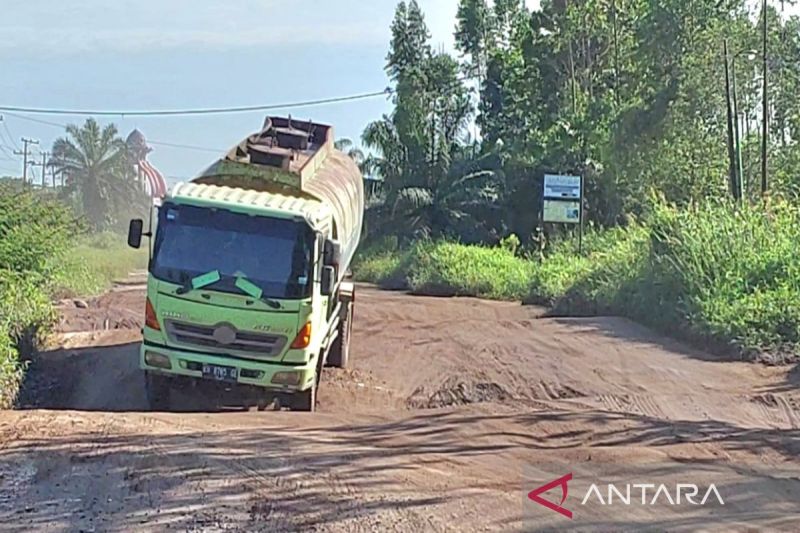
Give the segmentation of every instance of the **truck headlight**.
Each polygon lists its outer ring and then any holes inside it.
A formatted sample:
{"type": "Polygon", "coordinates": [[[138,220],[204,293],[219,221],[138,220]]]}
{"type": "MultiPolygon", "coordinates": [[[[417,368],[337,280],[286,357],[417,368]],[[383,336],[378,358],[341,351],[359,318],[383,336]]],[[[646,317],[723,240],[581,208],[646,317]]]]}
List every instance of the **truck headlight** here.
{"type": "Polygon", "coordinates": [[[145,352],[144,360],[147,365],[152,367],[166,369],[171,369],[171,363],[168,357],[158,353],[152,352],[145,352]]]}
{"type": "Polygon", "coordinates": [[[295,386],[299,384],[301,379],[302,373],[298,372],[278,372],[273,375],[271,381],[273,384],[286,385],[293,385],[295,386]]]}

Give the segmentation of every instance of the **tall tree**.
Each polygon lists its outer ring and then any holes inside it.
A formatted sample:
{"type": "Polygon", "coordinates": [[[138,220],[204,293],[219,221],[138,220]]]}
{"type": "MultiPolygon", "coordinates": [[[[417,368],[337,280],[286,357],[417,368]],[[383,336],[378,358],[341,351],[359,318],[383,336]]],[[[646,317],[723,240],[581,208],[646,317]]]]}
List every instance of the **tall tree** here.
{"type": "Polygon", "coordinates": [[[64,192],[76,199],[83,213],[95,229],[104,229],[112,226],[128,213],[132,205],[142,205],[143,194],[137,190],[132,174],[132,168],[126,157],[126,145],[113,124],[102,127],[92,118],[86,120],[83,126],[69,125],[66,129],[67,136],[55,140],[52,150],[54,166],[58,172],[63,172],[68,178],[64,192]]]}
{"type": "Polygon", "coordinates": [[[398,81],[401,75],[411,73],[419,68],[431,53],[431,48],[429,43],[430,33],[425,22],[423,13],[416,0],[412,0],[409,4],[401,1],[397,6],[391,29],[391,35],[390,50],[388,54],[386,70],[394,81],[398,81]]]}
{"type": "MultiPolygon", "coordinates": [[[[478,191],[474,183],[480,183],[485,186],[494,179],[495,174],[485,169],[468,169],[464,157],[465,133],[473,112],[473,104],[468,90],[461,80],[459,63],[445,52],[433,53],[428,42],[429,33],[418,5],[414,1],[407,5],[401,2],[398,6],[392,26],[392,39],[387,61],[387,71],[396,84],[395,108],[392,114],[368,125],[363,136],[364,144],[374,152],[367,164],[384,179],[385,203],[375,210],[383,221],[383,227],[407,236],[420,233],[443,234],[447,228],[446,220],[463,219],[464,207],[469,203],[464,197],[457,201],[456,189],[461,194],[467,190],[478,191]],[[414,42],[413,53],[409,49],[408,42],[414,42]]],[[[373,220],[369,227],[377,227],[373,220]]]]}
{"type": "MultiPolygon", "coordinates": [[[[736,79],[746,173],[752,183],[758,171],[761,85],[758,72],[746,63],[748,49],[760,49],[761,37],[746,0],[542,0],[538,9],[528,10],[522,0],[459,0],[455,32],[456,44],[472,77],[481,77],[476,122],[481,130],[480,146],[471,145],[467,157],[465,128],[472,120],[469,92],[459,80],[452,58],[431,52],[418,6],[400,4],[394,25],[389,71],[397,87],[394,111],[365,131],[365,142],[374,150],[376,163],[399,207],[415,205],[424,211],[407,210],[408,218],[445,234],[430,209],[450,186],[467,187],[454,176],[458,162],[492,154],[499,156],[497,176],[503,176],[501,194],[486,204],[505,208],[502,222],[525,240],[538,222],[542,177],[545,172],[575,172],[585,176],[588,221],[603,225],[623,223],[635,216],[647,216],[652,191],[678,204],[727,195],[726,116],[722,40],[734,43],[736,79]]],[[[769,10],[770,150],[772,181],[781,192],[800,192],[800,54],[800,19],[781,17],[773,5],[769,10]]]]}
{"type": "Polygon", "coordinates": [[[491,12],[486,0],[460,0],[457,11],[455,39],[456,47],[462,54],[469,57],[469,73],[480,80],[484,78],[489,51],[492,45],[492,38],[493,22],[491,16],[491,12]]]}

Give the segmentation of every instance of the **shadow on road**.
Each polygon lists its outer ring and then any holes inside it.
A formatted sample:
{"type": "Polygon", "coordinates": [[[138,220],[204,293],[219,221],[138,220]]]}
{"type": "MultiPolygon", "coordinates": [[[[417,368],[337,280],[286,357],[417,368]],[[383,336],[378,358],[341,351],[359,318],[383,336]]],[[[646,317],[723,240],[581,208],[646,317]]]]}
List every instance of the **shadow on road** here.
{"type": "MultiPolygon", "coordinates": [[[[76,510],[95,517],[95,526],[135,529],[139,523],[156,524],[193,520],[193,528],[229,524],[273,530],[301,530],[322,524],[358,524],[362,530],[380,530],[382,525],[408,530],[426,526],[425,518],[438,506],[480,509],[496,519],[518,524],[520,509],[516,504],[489,511],[508,495],[523,494],[516,466],[556,460],[566,468],[594,468],[607,452],[630,452],[631,464],[637,463],[635,449],[663,450],[677,474],[720,476],[720,489],[731,501],[715,521],[786,519],[786,505],[793,505],[800,492],[800,479],[783,466],[768,474],[724,457],[729,453],[774,451],[791,462],[800,450],[800,430],[748,430],[719,422],[667,422],[642,416],[594,411],[582,413],[543,411],[520,414],[497,414],[450,410],[409,414],[405,419],[389,421],[364,420],[338,425],[333,419],[281,414],[252,418],[252,424],[237,418],[240,427],[218,426],[212,418],[181,419],[178,415],[145,416],[138,426],[106,415],[91,432],[59,436],[57,427],[48,437],[28,438],[0,452],[0,472],[33,464],[32,486],[0,505],[0,517],[14,509],[32,509],[23,516],[31,528],[62,522],[69,530],[83,525],[76,510]],[[687,449],[697,451],[712,443],[723,455],[683,459],[687,449]],[[581,461],[566,453],[580,447],[581,461]],[[75,494],[95,501],[73,503],[75,494]],[[453,475],[454,460],[461,465],[458,476],[453,475]],[[587,449],[594,458],[588,463],[585,457],[587,449]]],[[[648,518],[647,527],[703,527],[712,518],[704,510],[692,511],[680,521],[648,518]]],[[[616,529],[643,522],[626,521],[624,510],[603,526],[616,529]]],[[[624,468],[625,462],[614,461],[612,467],[624,468]]]]}
{"type": "MultiPolygon", "coordinates": [[[[145,392],[144,372],[139,368],[139,342],[122,343],[73,349],[61,349],[39,354],[32,362],[25,377],[17,404],[17,409],[40,409],[119,412],[136,412],[149,410],[145,392]]],[[[216,412],[246,409],[244,390],[227,390],[221,387],[196,391],[189,386],[175,392],[171,410],[177,412],[216,412]]]]}
{"type": "Polygon", "coordinates": [[[662,335],[642,325],[622,317],[610,316],[570,318],[565,317],[553,318],[557,323],[573,328],[575,334],[600,334],[606,337],[626,341],[624,342],[639,344],[643,350],[654,347],[671,352],[696,359],[713,362],[728,362],[742,360],[739,356],[729,351],[727,352],[716,349],[712,353],[701,350],[677,339],[662,335]]]}

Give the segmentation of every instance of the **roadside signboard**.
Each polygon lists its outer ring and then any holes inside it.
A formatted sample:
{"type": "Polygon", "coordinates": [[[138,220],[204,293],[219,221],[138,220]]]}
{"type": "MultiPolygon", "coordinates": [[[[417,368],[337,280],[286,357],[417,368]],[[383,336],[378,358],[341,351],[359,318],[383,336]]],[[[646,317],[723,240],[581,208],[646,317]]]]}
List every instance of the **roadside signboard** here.
{"type": "Polygon", "coordinates": [[[569,201],[544,199],[543,220],[546,222],[575,224],[580,223],[580,201],[569,201]]]}
{"type": "Polygon", "coordinates": [[[572,224],[578,225],[579,237],[578,252],[582,255],[583,227],[584,218],[583,207],[584,185],[582,176],[544,174],[541,210],[542,215],[541,222],[546,223],[572,224]]]}
{"type": "Polygon", "coordinates": [[[582,176],[545,174],[544,179],[542,222],[556,223],[580,224],[582,220],[581,206],[582,194],[582,176]]]}
{"type": "Polygon", "coordinates": [[[581,190],[581,183],[582,179],[580,176],[560,175],[544,175],[544,199],[551,199],[578,200],[582,197],[581,190]]]}

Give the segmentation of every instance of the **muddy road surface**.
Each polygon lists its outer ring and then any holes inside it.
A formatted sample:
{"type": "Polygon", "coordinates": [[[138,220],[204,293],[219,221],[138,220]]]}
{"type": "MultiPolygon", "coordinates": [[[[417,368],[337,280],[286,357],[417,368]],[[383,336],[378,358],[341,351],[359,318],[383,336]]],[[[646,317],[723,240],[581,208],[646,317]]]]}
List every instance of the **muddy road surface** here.
{"type": "Polygon", "coordinates": [[[800,530],[800,373],[790,367],[774,368],[719,359],[657,335],[624,319],[542,319],[540,309],[468,299],[422,298],[358,287],[350,370],[325,370],[318,413],[266,412],[208,405],[187,391],[175,412],[147,412],[136,355],[144,292],[133,284],[91,301],[63,302],[61,333],[31,367],[18,410],[0,413],[0,530],[30,531],[575,531],[709,531],[800,530]],[[553,486],[539,495],[549,506],[532,501],[527,494],[548,483],[553,486]],[[623,496],[608,501],[609,483],[623,496]]]}

